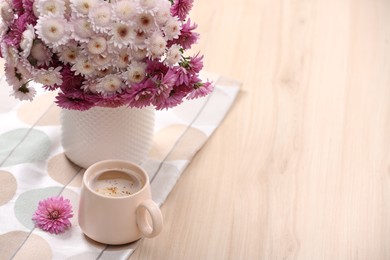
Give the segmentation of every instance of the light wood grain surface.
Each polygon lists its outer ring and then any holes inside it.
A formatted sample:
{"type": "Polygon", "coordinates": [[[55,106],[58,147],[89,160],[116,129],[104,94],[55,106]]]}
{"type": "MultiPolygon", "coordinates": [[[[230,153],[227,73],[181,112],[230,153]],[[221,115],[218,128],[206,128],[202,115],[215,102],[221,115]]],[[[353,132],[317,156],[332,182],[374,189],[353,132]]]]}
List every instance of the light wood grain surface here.
{"type": "Polygon", "coordinates": [[[261,0],[196,0],[191,16],[198,24],[202,38],[197,48],[204,53],[206,69],[243,81],[242,91],[230,114],[186,170],[162,208],[166,224],[161,235],[153,239],[144,239],[130,259],[362,259],[390,259],[390,169],[389,165],[390,145],[390,0],[293,0],[289,1],[261,0]]]}
{"type": "Polygon", "coordinates": [[[390,259],[390,9],[390,0],[196,0],[191,16],[199,25],[198,31],[203,36],[194,53],[199,50],[205,55],[205,69],[243,81],[242,90],[229,115],[185,171],[162,208],[165,220],[163,233],[154,239],[143,239],[130,259],[190,259],[301,259],[305,260],[330,259],[350,259],[379,260],[390,259]]]}

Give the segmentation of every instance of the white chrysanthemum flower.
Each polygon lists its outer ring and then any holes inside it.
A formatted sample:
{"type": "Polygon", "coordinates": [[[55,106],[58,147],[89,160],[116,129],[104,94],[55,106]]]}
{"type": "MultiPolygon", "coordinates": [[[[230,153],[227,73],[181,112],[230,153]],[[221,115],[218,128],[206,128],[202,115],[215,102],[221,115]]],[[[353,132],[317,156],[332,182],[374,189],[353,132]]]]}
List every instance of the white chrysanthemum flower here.
{"type": "Polygon", "coordinates": [[[126,82],[131,83],[138,83],[145,79],[146,75],[146,63],[135,62],[133,61],[126,72],[123,73],[124,79],[125,77],[126,82]]]}
{"type": "Polygon", "coordinates": [[[150,34],[141,30],[135,30],[135,38],[132,47],[134,49],[144,49],[146,48],[146,44],[145,41],[149,36],[150,34]]]}
{"type": "Polygon", "coordinates": [[[104,78],[106,76],[112,74],[114,74],[118,71],[114,71],[113,68],[109,67],[110,68],[98,70],[95,74],[95,77],[101,79],[99,78],[104,78]]]}
{"type": "Polygon", "coordinates": [[[1,17],[5,22],[9,22],[13,21],[14,17],[14,13],[11,4],[6,1],[2,1],[0,4],[1,17]]]}
{"type": "Polygon", "coordinates": [[[55,15],[60,16],[64,15],[65,11],[65,4],[63,0],[40,0],[34,2],[38,2],[36,7],[38,12],[40,16],[51,14],[55,15]]]}
{"type": "Polygon", "coordinates": [[[0,49],[1,47],[1,53],[4,59],[5,60],[6,60],[9,65],[13,66],[17,64],[18,62],[18,52],[16,48],[12,46],[8,46],[5,42],[1,42],[0,49]]]}
{"type": "Polygon", "coordinates": [[[115,46],[119,48],[122,48],[132,43],[135,37],[135,32],[129,25],[121,23],[115,23],[111,31],[112,37],[112,41],[115,46]]]}
{"type": "Polygon", "coordinates": [[[151,31],[156,29],[156,25],[153,16],[148,13],[142,13],[136,16],[136,27],[146,32],[151,31]]]}
{"type": "Polygon", "coordinates": [[[132,24],[133,23],[133,19],[137,13],[137,7],[135,2],[133,1],[122,0],[115,3],[112,8],[113,8],[114,19],[119,22],[132,24]]]}
{"type": "Polygon", "coordinates": [[[86,18],[76,18],[72,20],[71,19],[72,31],[72,38],[78,41],[83,42],[88,42],[90,37],[95,33],[92,28],[90,21],[86,18]]]}
{"type": "Polygon", "coordinates": [[[25,31],[23,32],[20,44],[20,48],[22,49],[21,56],[25,58],[27,58],[30,54],[31,49],[33,44],[33,41],[35,37],[34,28],[31,24],[28,24],[25,31]]]}
{"type": "Polygon", "coordinates": [[[5,22],[1,22],[1,19],[0,22],[0,38],[2,38],[7,32],[9,28],[7,24],[5,22]]]}
{"type": "Polygon", "coordinates": [[[93,64],[89,61],[87,57],[78,57],[76,63],[72,66],[71,70],[74,71],[75,71],[75,75],[79,75],[80,74],[86,76],[93,76],[93,75],[95,71],[93,64]]]}
{"type": "Polygon", "coordinates": [[[71,8],[70,3],[71,5],[70,0],[63,0],[64,2],[65,7],[65,11],[64,15],[66,19],[67,17],[68,21],[71,16],[72,9],[71,8]]]}
{"type": "Polygon", "coordinates": [[[156,11],[157,13],[158,7],[156,0],[139,0],[139,11],[142,12],[146,12],[152,14],[153,16],[156,11]]]}
{"type": "Polygon", "coordinates": [[[170,40],[179,38],[181,31],[181,25],[180,21],[176,18],[173,17],[169,19],[166,24],[163,28],[164,33],[167,40],[170,40]]]}
{"type": "Polygon", "coordinates": [[[28,82],[31,79],[32,75],[31,73],[32,69],[31,64],[30,66],[28,62],[29,61],[21,59],[20,62],[15,65],[11,65],[7,62],[4,67],[5,73],[5,78],[8,84],[11,86],[18,88],[23,84],[28,82]]]}
{"type": "Polygon", "coordinates": [[[116,93],[117,92],[121,92],[123,84],[121,79],[118,75],[112,74],[105,76],[96,86],[96,91],[102,94],[103,95],[108,96],[116,93]]]}
{"type": "Polygon", "coordinates": [[[97,4],[98,4],[98,0],[70,0],[70,5],[72,10],[76,16],[87,16],[90,10],[97,4]]]}
{"type": "Polygon", "coordinates": [[[110,39],[109,44],[107,46],[107,52],[112,55],[116,55],[123,49],[116,46],[114,44],[110,44],[112,43],[112,39],[110,39]]]}
{"type": "Polygon", "coordinates": [[[40,15],[39,10],[38,12],[38,7],[39,1],[34,1],[33,4],[32,8],[33,10],[33,14],[36,16],[34,17],[39,17],[40,15]]]}
{"type": "Polygon", "coordinates": [[[47,70],[43,69],[41,69],[36,71],[34,77],[34,81],[41,84],[48,86],[61,85],[63,81],[62,80],[62,76],[60,72],[62,68],[63,67],[52,68],[52,67],[47,70]]]}
{"type": "Polygon", "coordinates": [[[77,59],[79,55],[79,49],[77,45],[77,42],[72,42],[72,41],[67,44],[67,45],[62,47],[58,52],[57,54],[59,58],[59,60],[63,62],[65,64],[72,64],[76,63],[77,59]]]}
{"type": "Polygon", "coordinates": [[[161,27],[165,25],[166,23],[172,16],[170,11],[171,5],[169,1],[160,1],[159,3],[159,7],[155,15],[155,19],[158,25],[162,26],[161,27]]]}
{"type": "Polygon", "coordinates": [[[113,57],[107,53],[102,53],[104,54],[94,55],[91,57],[91,61],[95,66],[98,70],[102,70],[106,69],[112,65],[112,61],[113,57]]]}
{"type": "Polygon", "coordinates": [[[31,66],[30,62],[26,59],[20,59],[16,67],[20,74],[21,73],[23,78],[27,80],[32,78],[34,68],[31,66]]]}
{"type": "Polygon", "coordinates": [[[172,66],[179,62],[181,58],[182,53],[181,52],[181,46],[177,44],[175,44],[171,46],[168,51],[164,63],[169,66],[172,66]]]}
{"type": "Polygon", "coordinates": [[[167,44],[166,40],[164,38],[161,33],[157,32],[155,32],[152,36],[145,41],[147,45],[147,49],[148,49],[147,55],[152,58],[159,58],[164,54],[167,44]]]}
{"type": "Polygon", "coordinates": [[[116,55],[115,64],[113,64],[116,68],[120,69],[124,69],[127,68],[132,59],[131,55],[129,50],[124,48],[125,49],[120,49],[118,53],[116,55]]]}
{"type": "Polygon", "coordinates": [[[44,65],[48,65],[51,61],[51,59],[52,55],[50,51],[47,47],[42,41],[38,40],[34,40],[33,43],[30,53],[31,57],[36,60],[38,66],[44,65]]]}
{"type": "Polygon", "coordinates": [[[112,21],[111,20],[112,13],[111,12],[111,7],[109,3],[107,2],[101,2],[90,9],[88,16],[91,22],[93,30],[97,32],[105,33],[108,32],[111,26],[112,21]]]}
{"type": "Polygon", "coordinates": [[[4,67],[4,71],[6,78],[5,76],[6,81],[9,85],[14,87],[18,87],[27,82],[28,79],[24,77],[24,75],[19,71],[17,67],[6,63],[4,67]]]}
{"type": "Polygon", "coordinates": [[[50,46],[57,47],[60,45],[66,44],[69,39],[69,31],[67,27],[67,22],[64,18],[56,16],[50,15],[45,16],[40,16],[37,23],[36,28],[39,38],[43,40],[46,44],[50,46]]]}
{"type": "Polygon", "coordinates": [[[131,53],[131,57],[135,60],[137,61],[141,61],[145,59],[147,56],[147,49],[145,48],[143,49],[132,49],[130,53],[131,53]]]}
{"type": "Polygon", "coordinates": [[[89,79],[85,81],[84,81],[81,87],[85,92],[90,92],[96,94],[97,92],[96,87],[98,83],[96,79],[89,79]]]}
{"type": "Polygon", "coordinates": [[[105,52],[107,48],[107,42],[105,38],[101,36],[97,36],[99,37],[92,38],[87,44],[87,48],[89,53],[94,54],[101,54],[105,52]]]}
{"type": "Polygon", "coordinates": [[[17,87],[15,87],[13,88],[13,92],[9,95],[12,96],[13,96],[18,99],[24,101],[22,100],[27,100],[32,101],[36,94],[36,90],[32,87],[29,86],[29,83],[24,83],[17,87]]]}

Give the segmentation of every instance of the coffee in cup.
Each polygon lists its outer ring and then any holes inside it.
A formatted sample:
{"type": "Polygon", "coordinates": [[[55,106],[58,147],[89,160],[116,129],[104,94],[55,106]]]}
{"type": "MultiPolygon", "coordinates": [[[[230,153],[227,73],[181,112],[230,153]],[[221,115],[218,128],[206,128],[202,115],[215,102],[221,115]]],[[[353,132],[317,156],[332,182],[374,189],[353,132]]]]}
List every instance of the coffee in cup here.
{"type": "Polygon", "coordinates": [[[131,195],[136,193],[141,190],[144,185],[141,179],[140,179],[134,174],[124,169],[113,169],[108,171],[104,171],[98,174],[96,178],[91,182],[91,188],[98,193],[104,196],[113,197],[122,197],[131,195]]]}
{"type": "Polygon", "coordinates": [[[82,187],[80,195],[79,214],[78,213],[80,227],[86,236],[96,241],[106,244],[118,245],[132,242],[142,237],[153,237],[157,235],[161,232],[163,223],[162,216],[160,209],[152,200],[149,178],[146,172],[139,166],[131,162],[119,160],[106,160],[94,164],[87,169],[84,174],[82,187]]]}

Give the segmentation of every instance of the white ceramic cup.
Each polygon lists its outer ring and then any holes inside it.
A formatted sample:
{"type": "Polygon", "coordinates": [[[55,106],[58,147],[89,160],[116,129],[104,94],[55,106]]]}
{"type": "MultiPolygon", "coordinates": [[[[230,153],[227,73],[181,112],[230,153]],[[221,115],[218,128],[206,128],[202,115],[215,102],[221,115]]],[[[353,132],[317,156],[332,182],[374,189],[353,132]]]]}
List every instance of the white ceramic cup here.
{"type": "MultiPolygon", "coordinates": [[[[161,212],[159,208],[151,199],[151,192],[148,175],[141,167],[128,161],[118,160],[105,160],[94,164],[89,167],[84,174],[80,198],[79,212],[78,216],[80,226],[85,235],[92,239],[101,243],[116,245],[129,243],[139,239],[143,236],[148,238],[156,236],[161,232],[163,224],[163,220],[161,212]],[[101,193],[101,190],[97,188],[96,184],[102,180],[111,182],[118,178],[134,180],[139,188],[129,194],[123,194],[123,191],[119,192],[117,196],[101,193]]],[[[109,187],[110,190],[117,189],[109,187]]]]}

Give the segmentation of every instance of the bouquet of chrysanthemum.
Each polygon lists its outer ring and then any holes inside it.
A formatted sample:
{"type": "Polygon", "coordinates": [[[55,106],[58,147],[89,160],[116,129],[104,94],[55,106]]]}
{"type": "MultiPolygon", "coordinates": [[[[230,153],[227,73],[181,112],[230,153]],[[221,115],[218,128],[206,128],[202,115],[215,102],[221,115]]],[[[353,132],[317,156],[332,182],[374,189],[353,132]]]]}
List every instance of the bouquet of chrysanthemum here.
{"type": "Polygon", "coordinates": [[[23,100],[32,100],[36,92],[31,82],[42,84],[44,89],[59,91],[55,101],[61,108],[80,110],[86,110],[95,106],[104,106],[115,107],[124,105],[140,108],[151,105],[158,109],[173,107],[188,99],[204,96],[211,92],[213,87],[210,82],[203,82],[198,76],[204,64],[200,55],[188,56],[184,54],[198,40],[199,34],[193,31],[197,27],[187,16],[193,5],[193,0],[13,0],[1,0],[0,46],[1,55],[5,60],[5,72],[7,83],[13,87],[12,95],[23,100]]]}

